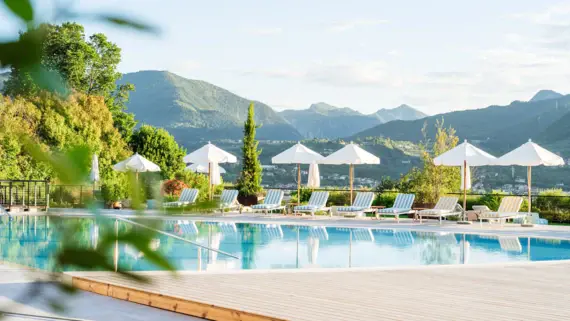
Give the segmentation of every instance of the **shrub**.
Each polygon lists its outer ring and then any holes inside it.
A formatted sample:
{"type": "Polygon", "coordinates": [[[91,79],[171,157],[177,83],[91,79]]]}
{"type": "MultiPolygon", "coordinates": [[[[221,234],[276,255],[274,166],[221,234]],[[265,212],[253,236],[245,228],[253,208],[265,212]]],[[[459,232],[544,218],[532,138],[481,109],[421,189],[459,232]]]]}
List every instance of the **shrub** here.
{"type": "MultiPolygon", "coordinates": [[[[311,189],[302,187],[300,190],[301,194],[300,202],[303,203],[304,203],[308,202],[310,197],[312,193],[312,191],[311,189]]],[[[296,202],[297,200],[297,190],[296,190],[291,193],[291,199],[296,202]]]]}
{"type": "Polygon", "coordinates": [[[110,180],[105,182],[101,187],[102,196],[106,203],[110,203],[124,199],[128,197],[128,191],[127,184],[119,180],[110,180]]]}
{"type": "Polygon", "coordinates": [[[350,196],[350,192],[348,191],[336,191],[332,192],[332,190],[329,194],[329,197],[327,205],[330,206],[340,206],[351,205],[350,196]]]}
{"type": "Polygon", "coordinates": [[[380,206],[391,207],[394,203],[396,196],[399,193],[393,192],[387,192],[380,194],[376,194],[376,197],[373,203],[374,206],[380,206]]]}
{"type": "Polygon", "coordinates": [[[166,181],[163,185],[163,193],[170,196],[180,196],[181,193],[183,189],[188,187],[182,180],[174,179],[166,181]]]}

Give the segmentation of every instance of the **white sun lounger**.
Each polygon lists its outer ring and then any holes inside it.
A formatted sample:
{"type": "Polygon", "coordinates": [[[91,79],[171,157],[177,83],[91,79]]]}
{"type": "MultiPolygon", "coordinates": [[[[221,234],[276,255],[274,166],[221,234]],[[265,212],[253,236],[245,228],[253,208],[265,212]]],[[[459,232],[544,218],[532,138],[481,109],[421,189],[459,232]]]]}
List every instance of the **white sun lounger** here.
{"type": "Polygon", "coordinates": [[[223,190],[221,195],[220,198],[220,209],[223,213],[226,209],[233,210],[231,209],[236,209],[240,210],[241,209],[241,205],[237,200],[238,194],[238,190],[223,190]]]}
{"type": "Polygon", "coordinates": [[[519,213],[523,201],[523,197],[513,196],[507,196],[502,198],[499,208],[496,212],[484,212],[479,215],[479,221],[482,226],[482,221],[486,219],[490,222],[493,220],[498,220],[502,224],[508,219],[512,219],[526,215],[526,213],[519,213]]]}
{"type": "Polygon", "coordinates": [[[369,212],[374,212],[375,210],[371,208],[374,197],[374,192],[358,192],[353,202],[352,206],[342,206],[336,207],[336,213],[342,214],[346,217],[355,217],[363,214],[369,212]]]}
{"type": "Polygon", "coordinates": [[[318,211],[323,211],[330,210],[326,206],[327,201],[329,196],[329,192],[325,191],[318,191],[312,193],[307,205],[300,205],[294,207],[294,213],[303,213],[307,212],[314,216],[314,213],[318,211]]]}
{"type": "Polygon", "coordinates": [[[196,189],[184,188],[181,193],[179,197],[178,201],[173,202],[169,202],[163,203],[163,208],[181,207],[195,203],[198,195],[198,189],[196,189]]]}
{"type": "Polygon", "coordinates": [[[457,202],[459,197],[444,196],[446,197],[441,197],[433,209],[421,210],[417,212],[421,224],[423,217],[435,217],[439,218],[439,222],[441,225],[442,218],[449,216],[453,216],[458,215],[462,213],[462,209],[457,202]]]}
{"type": "Polygon", "coordinates": [[[281,204],[284,194],[282,190],[268,190],[268,191],[263,204],[256,204],[251,207],[254,212],[262,212],[266,214],[272,211],[277,210],[282,210],[286,207],[281,204]]]}
{"type": "Polygon", "coordinates": [[[412,214],[416,212],[412,208],[413,203],[415,198],[415,194],[398,194],[395,199],[393,206],[389,208],[379,209],[376,213],[376,218],[380,220],[380,215],[384,215],[395,216],[395,218],[399,223],[399,215],[412,214]]]}

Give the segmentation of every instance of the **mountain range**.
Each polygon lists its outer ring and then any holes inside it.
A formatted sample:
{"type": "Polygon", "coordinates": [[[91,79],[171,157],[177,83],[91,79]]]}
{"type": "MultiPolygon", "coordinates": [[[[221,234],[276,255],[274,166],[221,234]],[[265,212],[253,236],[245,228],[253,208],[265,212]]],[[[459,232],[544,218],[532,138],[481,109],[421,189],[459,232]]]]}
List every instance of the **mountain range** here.
{"type": "Polygon", "coordinates": [[[414,120],[428,116],[406,104],[392,109],[381,109],[372,114],[366,115],[347,107],[340,108],[321,102],[311,105],[308,109],[296,110],[284,110],[280,114],[288,121],[306,138],[336,138],[350,136],[371,127],[394,120],[414,120]]]}
{"type": "Polygon", "coordinates": [[[418,142],[423,140],[422,128],[426,126],[427,137],[434,137],[436,129],[435,125],[437,121],[443,121],[445,127],[450,126],[454,128],[461,139],[467,139],[478,143],[492,151],[498,153],[505,152],[518,146],[529,139],[534,139],[547,144],[568,137],[568,123],[559,123],[570,120],[570,95],[563,95],[548,91],[540,91],[529,102],[515,101],[506,106],[491,106],[479,109],[456,111],[427,117],[421,120],[407,121],[394,121],[379,125],[356,134],[352,137],[382,137],[405,141],[418,142]]]}
{"type": "MultiPolygon", "coordinates": [[[[182,143],[191,140],[241,139],[244,122],[246,118],[248,105],[252,100],[241,97],[225,89],[203,81],[187,79],[166,71],[141,71],[124,75],[119,83],[133,83],[136,89],[131,95],[128,105],[128,110],[133,113],[139,122],[161,127],[168,130],[182,143]]],[[[317,103],[304,110],[289,110],[278,113],[265,103],[254,101],[256,122],[261,125],[257,132],[258,140],[298,140],[308,138],[335,138],[352,135],[361,130],[395,119],[415,119],[426,116],[411,107],[403,105],[394,109],[382,109],[372,115],[364,115],[349,108],[339,108],[323,103],[317,103]]]]}

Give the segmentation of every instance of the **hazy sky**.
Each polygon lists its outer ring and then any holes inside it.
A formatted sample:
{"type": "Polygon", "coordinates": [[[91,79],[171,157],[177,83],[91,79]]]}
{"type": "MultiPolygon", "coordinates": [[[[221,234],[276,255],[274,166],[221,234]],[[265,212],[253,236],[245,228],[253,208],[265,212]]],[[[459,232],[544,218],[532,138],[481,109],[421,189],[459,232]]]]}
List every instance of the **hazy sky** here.
{"type": "MultiPolygon", "coordinates": [[[[205,80],[248,98],[260,100],[278,109],[307,107],[312,103],[322,101],[339,106],[348,106],[365,113],[406,103],[430,114],[497,104],[507,104],[514,100],[528,100],[537,90],[545,88],[567,93],[570,79],[570,3],[566,1],[530,0],[426,1],[334,0],[288,1],[246,0],[211,1],[177,0],[85,0],[76,2],[79,10],[122,11],[127,15],[140,18],[159,26],[163,32],[157,36],[145,35],[84,21],[88,33],[104,32],[123,49],[122,72],[153,69],[168,70],[188,78],[205,80]]],[[[0,32],[14,30],[15,25],[0,14],[0,32]]]]}

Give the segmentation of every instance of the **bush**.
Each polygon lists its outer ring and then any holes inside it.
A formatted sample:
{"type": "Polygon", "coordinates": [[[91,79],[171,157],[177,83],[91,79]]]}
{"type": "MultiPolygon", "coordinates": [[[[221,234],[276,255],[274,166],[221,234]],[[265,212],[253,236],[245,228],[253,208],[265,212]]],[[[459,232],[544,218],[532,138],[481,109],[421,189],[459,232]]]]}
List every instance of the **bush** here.
{"type": "Polygon", "coordinates": [[[163,185],[163,192],[165,195],[174,196],[180,196],[181,193],[183,189],[188,187],[182,180],[174,179],[166,181],[163,185]]]}
{"type": "MultiPolygon", "coordinates": [[[[174,175],[176,180],[182,181],[188,188],[195,188],[199,190],[198,201],[204,201],[208,200],[208,191],[209,179],[206,174],[195,173],[191,171],[183,170],[185,171],[178,172],[174,175]]],[[[219,185],[214,186],[213,194],[215,195],[220,194],[224,187],[223,182],[219,185]]]]}
{"type": "Polygon", "coordinates": [[[112,202],[119,201],[128,197],[128,189],[127,185],[123,180],[118,179],[116,180],[110,180],[105,182],[101,187],[102,196],[106,203],[110,203],[112,202]]]}
{"type": "Polygon", "coordinates": [[[350,192],[348,191],[336,191],[332,192],[332,190],[329,194],[329,198],[327,204],[327,206],[340,206],[351,205],[350,196],[350,192]]]}
{"type": "Polygon", "coordinates": [[[376,194],[376,197],[373,203],[374,206],[379,206],[392,207],[394,203],[396,196],[399,193],[393,192],[387,192],[380,194],[376,194]]]}
{"type": "MultiPolygon", "coordinates": [[[[301,198],[299,202],[304,203],[308,202],[310,197],[312,193],[312,191],[311,189],[302,187],[300,190],[301,194],[301,198]]],[[[296,202],[297,200],[297,190],[296,190],[291,193],[291,197],[292,201],[296,202]]]]}

